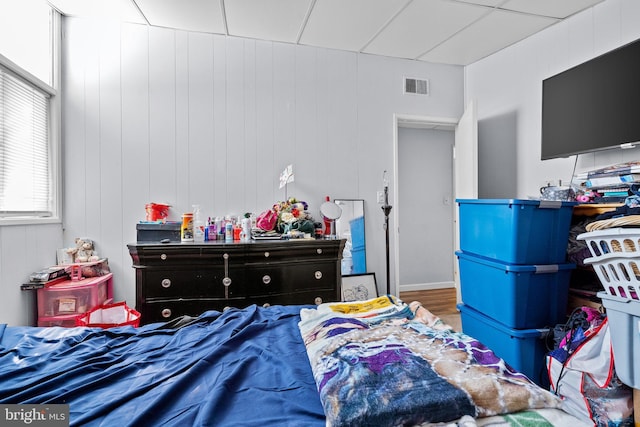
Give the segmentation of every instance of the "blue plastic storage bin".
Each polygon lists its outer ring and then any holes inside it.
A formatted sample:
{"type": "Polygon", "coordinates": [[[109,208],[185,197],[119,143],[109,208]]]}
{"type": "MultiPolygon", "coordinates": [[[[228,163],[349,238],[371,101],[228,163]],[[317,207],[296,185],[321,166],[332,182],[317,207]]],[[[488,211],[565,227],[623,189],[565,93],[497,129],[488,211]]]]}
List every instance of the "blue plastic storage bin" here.
{"type": "Polygon", "coordinates": [[[457,304],[461,314],[462,329],[465,334],[474,338],[486,346],[513,368],[522,373],[537,384],[548,389],[549,384],[545,361],[547,351],[546,339],[550,329],[515,329],[509,328],[485,315],[464,304],[457,304]]]}
{"type": "Polygon", "coordinates": [[[507,199],[456,199],[459,206],[460,240],[460,249],[464,251],[514,264],[555,264],[565,262],[567,246],[573,207],[576,203],[570,202],[507,199]]]}
{"type": "Polygon", "coordinates": [[[522,265],[510,264],[456,250],[459,266],[462,302],[511,328],[543,328],[566,322],[567,306],[571,271],[576,268],[574,263],[539,265],[522,265]]]}

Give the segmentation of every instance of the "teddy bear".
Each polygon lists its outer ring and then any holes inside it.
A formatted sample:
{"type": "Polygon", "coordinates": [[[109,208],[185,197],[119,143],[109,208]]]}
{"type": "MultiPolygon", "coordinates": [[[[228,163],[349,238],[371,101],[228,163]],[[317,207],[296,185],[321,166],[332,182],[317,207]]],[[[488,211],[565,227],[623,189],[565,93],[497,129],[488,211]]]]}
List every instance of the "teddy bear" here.
{"type": "Polygon", "coordinates": [[[94,249],[94,244],[92,240],[87,238],[75,238],[76,248],[70,248],[66,251],[73,257],[74,262],[91,262],[99,260],[98,256],[94,249]]]}

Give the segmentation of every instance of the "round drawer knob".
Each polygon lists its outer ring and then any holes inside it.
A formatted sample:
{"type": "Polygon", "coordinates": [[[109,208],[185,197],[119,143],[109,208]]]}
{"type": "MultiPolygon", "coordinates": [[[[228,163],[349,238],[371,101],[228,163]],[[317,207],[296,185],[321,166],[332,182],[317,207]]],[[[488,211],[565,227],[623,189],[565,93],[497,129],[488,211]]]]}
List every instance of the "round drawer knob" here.
{"type": "Polygon", "coordinates": [[[318,280],[322,278],[322,272],[320,271],[315,271],[314,276],[318,280]]]}
{"type": "Polygon", "coordinates": [[[166,278],[161,281],[161,286],[164,288],[169,288],[171,285],[171,280],[166,278]]]}
{"type": "Polygon", "coordinates": [[[166,260],[167,259],[167,255],[163,253],[163,254],[160,255],[160,259],[162,260],[166,260]]]}
{"type": "Polygon", "coordinates": [[[314,301],[316,305],[318,305],[322,304],[323,301],[321,297],[316,297],[314,301]]]}
{"type": "Polygon", "coordinates": [[[267,251],[264,252],[264,257],[267,258],[270,256],[270,253],[267,251]]]}
{"type": "Polygon", "coordinates": [[[222,284],[226,287],[230,286],[232,282],[232,280],[228,277],[224,277],[222,281],[222,284]]]}
{"type": "Polygon", "coordinates": [[[268,275],[264,275],[262,278],[263,285],[264,284],[269,284],[271,281],[271,277],[268,275]]]}
{"type": "Polygon", "coordinates": [[[321,248],[319,248],[316,250],[317,254],[322,254],[322,252],[323,252],[321,248]]]}
{"type": "Polygon", "coordinates": [[[264,303],[263,306],[265,308],[267,308],[271,306],[269,303],[264,303]]]}
{"type": "Polygon", "coordinates": [[[165,318],[169,318],[171,316],[172,312],[170,309],[163,309],[161,312],[162,317],[165,318]]]}

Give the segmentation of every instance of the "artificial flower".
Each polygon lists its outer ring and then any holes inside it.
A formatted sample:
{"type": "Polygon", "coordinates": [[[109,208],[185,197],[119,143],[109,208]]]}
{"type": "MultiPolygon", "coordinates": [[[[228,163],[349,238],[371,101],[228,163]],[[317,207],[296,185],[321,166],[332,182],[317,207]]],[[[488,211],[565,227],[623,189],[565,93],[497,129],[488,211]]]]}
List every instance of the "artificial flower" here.
{"type": "Polygon", "coordinates": [[[277,222],[275,226],[276,231],[283,233],[286,233],[292,229],[297,229],[299,224],[303,221],[311,221],[313,224],[313,218],[307,211],[308,205],[305,201],[300,201],[293,197],[291,197],[284,201],[279,201],[273,205],[272,209],[277,215],[277,222]]]}

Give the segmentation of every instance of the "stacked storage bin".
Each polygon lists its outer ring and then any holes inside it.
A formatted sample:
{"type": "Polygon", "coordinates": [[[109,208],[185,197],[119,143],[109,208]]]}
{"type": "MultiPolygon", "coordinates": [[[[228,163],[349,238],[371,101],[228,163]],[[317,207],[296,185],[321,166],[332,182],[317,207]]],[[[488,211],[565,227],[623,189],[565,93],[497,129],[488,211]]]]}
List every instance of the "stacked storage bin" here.
{"type": "Polygon", "coordinates": [[[109,273],[103,276],[73,280],[69,280],[51,285],[37,290],[38,319],[37,326],[51,326],[72,327],[76,326],[76,317],[103,304],[110,303],[113,299],[113,274],[109,273]]]}
{"type": "Polygon", "coordinates": [[[462,330],[486,345],[511,366],[542,386],[548,385],[544,361],[547,348],[545,339],[549,328],[566,321],[568,293],[571,271],[575,268],[575,264],[565,262],[569,231],[574,203],[510,199],[459,199],[460,251],[456,252],[459,264],[462,303],[457,306],[461,310],[462,330]]]}
{"type": "Polygon", "coordinates": [[[636,362],[640,356],[640,228],[611,228],[580,234],[577,239],[585,240],[591,253],[592,257],[585,260],[585,264],[591,264],[603,285],[604,291],[597,294],[606,310],[611,338],[616,374],[623,383],[635,389],[640,389],[640,367],[636,362]]]}

